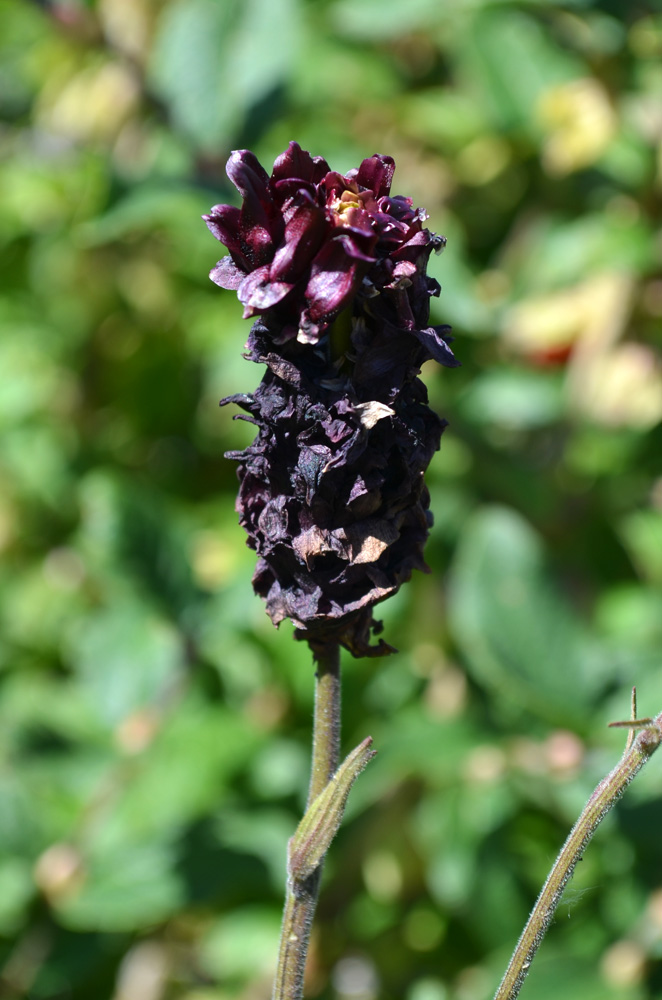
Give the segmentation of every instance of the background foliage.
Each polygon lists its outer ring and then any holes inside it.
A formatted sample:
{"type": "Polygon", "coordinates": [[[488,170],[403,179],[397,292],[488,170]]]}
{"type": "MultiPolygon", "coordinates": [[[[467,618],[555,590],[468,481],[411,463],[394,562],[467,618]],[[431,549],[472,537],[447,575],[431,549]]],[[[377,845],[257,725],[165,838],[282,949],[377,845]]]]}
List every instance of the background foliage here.
{"type": "MultiPolygon", "coordinates": [[[[636,682],[644,714],[662,710],[662,243],[662,17],[659,6],[620,0],[107,0],[55,3],[0,0],[0,241],[4,261],[0,306],[0,595],[0,994],[46,1000],[258,1000],[268,995],[280,915],[286,842],[302,809],[307,774],[313,676],[306,648],[272,627],[249,587],[253,562],[233,513],[235,471],[222,452],[245,444],[250,429],[216,407],[219,397],[256,386],[261,372],[240,357],[248,330],[235,299],[207,281],[219,250],[199,218],[213,203],[233,199],[222,167],[231,148],[252,147],[268,166],[292,137],[343,172],[375,151],[397,158],[395,193],[413,194],[449,247],[432,265],[444,288],[434,320],[453,323],[461,370],[426,372],[434,405],[452,421],[429,474],[436,522],[428,550],[431,569],[383,607],[387,636],[402,652],[386,661],[345,663],[345,749],[372,733],[380,754],[353,790],[346,823],[331,853],[311,958],[309,996],[362,1000],[480,1000],[490,997],[549,865],[587,793],[621,753],[623,736],[604,723],[628,715],[629,687],[636,682]]],[[[586,855],[522,995],[537,1000],[641,1000],[662,997],[662,776],[655,758],[586,855]]]]}

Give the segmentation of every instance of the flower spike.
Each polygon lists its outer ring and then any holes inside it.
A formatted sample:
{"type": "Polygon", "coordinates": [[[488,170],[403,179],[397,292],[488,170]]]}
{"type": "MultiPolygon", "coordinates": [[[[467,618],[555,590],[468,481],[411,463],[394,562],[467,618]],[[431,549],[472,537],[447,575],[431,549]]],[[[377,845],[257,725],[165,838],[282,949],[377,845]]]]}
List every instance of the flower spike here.
{"type": "Polygon", "coordinates": [[[450,348],[449,327],[429,325],[429,298],[439,294],[439,284],[426,273],[429,256],[446,242],[422,226],[427,213],[414,207],[411,198],[390,195],[395,164],[391,157],[374,154],[344,176],[291,141],[268,176],[251,151],[233,152],[226,171],[242,197],[241,208],[217,204],[204,218],[212,234],[230,251],[211,271],[212,281],[237,293],[246,317],[257,317],[247,343],[247,357],[268,367],[255,394],[229,397],[259,429],[252,445],[228,456],[239,461],[239,517],[259,558],[253,583],[275,625],[290,617],[299,637],[316,642],[340,642],[355,655],[377,655],[393,649],[381,640],[372,646],[369,637],[380,629],[372,617],[373,606],[398,590],[414,569],[424,570],[423,549],[432,521],[423,475],[439,443],[445,424],[428,406],[426,388],[418,376],[423,362],[432,359],[449,368],[459,365],[450,348]]]}

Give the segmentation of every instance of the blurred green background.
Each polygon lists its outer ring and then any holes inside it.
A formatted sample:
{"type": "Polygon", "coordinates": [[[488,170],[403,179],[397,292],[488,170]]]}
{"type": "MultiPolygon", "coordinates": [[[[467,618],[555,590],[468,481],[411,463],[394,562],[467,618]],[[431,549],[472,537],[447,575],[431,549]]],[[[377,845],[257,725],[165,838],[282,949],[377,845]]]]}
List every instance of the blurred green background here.
{"type": "MultiPolygon", "coordinates": [[[[662,12],[636,0],[108,0],[48,3],[0,0],[0,326],[0,997],[39,1000],[261,1000],[269,995],[281,908],[286,843],[302,810],[307,778],[313,682],[307,647],[272,627],[249,585],[254,561],[234,515],[235,468],[222,454],[249,441],[250,429],[216,406],[221,396],[255,387],[262,372],[240,356],[248,331],[235,298],[207,280],[221,250],[199,218],[215,202],[235,199],[223,170],[230,149],[251,147],[268,167],[292,138],[343,172],[377,151],[396,157],[395,193],[411,194],[449,245],[431,267],[444,289],[433,319],[453,324],[461,370],[426,369],[431,399],[451,423],[429,473],[436,522],[427,553],[433,574],[418,577],[383,608],[386,638],[402,651],[386,661],[345,661],[344,749],[371,734],[380,753],[352,791],[346,822],[331,852],[312,947],[306,995],[329,1000],[488,1000],[550,864],[589,791],[619,757],[625,737],[605,722],[628,716],[630,685],[637,683],[643,715],[662,710],[662,12]]],[[[521,995],[535,1000],[642,1000],[662,997],[662,763],[655,758],[591,845],[521,995]]]]}

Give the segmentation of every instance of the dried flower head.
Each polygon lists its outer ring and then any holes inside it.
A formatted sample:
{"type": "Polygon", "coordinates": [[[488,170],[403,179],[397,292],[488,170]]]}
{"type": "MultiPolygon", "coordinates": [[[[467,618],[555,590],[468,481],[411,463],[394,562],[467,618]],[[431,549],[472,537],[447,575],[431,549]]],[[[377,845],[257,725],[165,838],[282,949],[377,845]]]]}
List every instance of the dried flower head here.
{"type": "Polygon", "coordinates": [[[276,161],[270,178],[250,151],[233,152],[226,170],[243,198],[242,208],[217,204],[205,218],[209,229],[230,251],[210,273],[220,286],[236,290],[246,317],[258,316],[247,342],[248,357],[268,368],[255,394],[229,397],[259,429],[253,443],[242,452],[229,454],[239,462],[240,487],[237,507],[250,544],[260,555],[253,583],[275,625],[289,616],[303,639],[340,642],[358,656],[389,651],[384,641],[370,647],[373,605],[395,592],[415,568],[425,570],[422,553],[432,520],[423,477],[446,423],[428,408],[426,388],[418,377],[422,363],[432,358],[451,368],[458,364],[448,345],[447,327],[429,326],[429,299],[441,289],[425,272],[431,251],[442,249],[446,241],[423,228],[426,212],[413,208],[411,198],[389,196],[394,164],[390,157],[374,155],[343,177],[293,143],[276,161]]]}

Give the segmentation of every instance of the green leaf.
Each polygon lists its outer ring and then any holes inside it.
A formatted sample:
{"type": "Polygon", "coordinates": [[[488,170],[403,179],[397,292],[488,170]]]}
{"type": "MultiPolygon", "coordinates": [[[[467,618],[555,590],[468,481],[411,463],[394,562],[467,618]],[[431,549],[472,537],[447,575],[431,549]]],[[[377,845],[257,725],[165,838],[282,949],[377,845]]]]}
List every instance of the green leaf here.
{"type": "Polygon", "coordinates": [[[549,291],[574,285],[579,278],[606,271],[636,272],[653,265],[655,251],[650,226],[643,220],[623,220],[614,215],[586,213],[578,219],[567,219],[560,217],[537,218],[525,224],[517,237],[506,250],[504,265],[513,278],[512,294],[515,301],[528,294],[549,291]]]}
{"type": "Polygon", "coordinates": [[[213,0],[177,0],[165,8],[161,16],[150,66],[150,78],[155,89],[168,104],[176,126],[201,148],[210,151],[221,149],[229,136],[239,128],[251,107],[287,80],[297,47],[297,13],[295,0],[228,0],[220,4],[213,0]]]}
{"type": "MultiPolygon", "coordinates": [[[[541,1000],[557,1000],[562,997],[566,1000],[632,1000],[638,993],[628,984],[621,985],[615,977],[610,981],[606,981],[606,976],[596,976],[595,963],[583,957],[576,957],[576,952],[560,948],[552,942],[550,948],[545,941],[540,953],[533,962],[525,988],[531,997],[541,1000]]],[[[585,933],[591,930],[595,934],[595,930],[588,926],[585,933]]]]}
{"type": "Polygon", "coordinates": [[[652,658],[659,659],[659,651],[662,647],[662,616],[661,612],[662,598],[659,589],[647,588],[632,582],[613,587],[604,591],[596,607],[596,623],[604,634],[618,642],[622,642],[632,655],[635,651],[649,651],[652,658]]]}
{"type": "Polygon", "coordinates": [[[581,64],[565,50],[552,44],[550,31],[544,29],[534,18],[510,5],[488,6],[464,22],[456,38],[452,54],[464,91],[473,94],[477,102],[498,129],[521,129],[527,132],[536,132],[534,111],[539,98],[545,90],[581,74],[581,64]]]}
{"type": "Polygon", "coordinates": [[[184,235],[188,242],[196,237],[201,245],[213,248],[209,241],[204,224],[199,216],[209,208],[207,199],[203,193],[189,190],[179,185],[152,184],[137,185],[125,196],[112,205],[100,216],[80,224],[75,231],[78,242],[84,247],[99,246],[138,233],[154,232],[155,228],[180,238],[184,235]]]}
{"type": "Polygon", "coordinates": [[[193,580],[184,533],[159,492],[130,483],[123,477],[97,472],[86,477],[79,488],[83,513],[80,540],[84,554],[105,576],[114,573],[122,590],[130,590],[125,603],[131,603],[137,591],[170,619],[180,622],[201,595],[193,580]],[[126,585],[127,578],[133,585],[129,589],[126,585]]]}
{"type": "Polygon", "coordinates": [[[55,904],[59,919],[67,926],[74,929],[99,930],[114,932],[141,929],[163,920],[177,910],[185,898],[184,888],[174,869],[176,853],[174,848],[152,841],[145,844],[125,845],[115,853],[106,848],[98,855],[84,859],[81,886],[55,904]]]}
{"type": "Polygon", "coordinates": [[[35,891],[31,865],[22,858],[14,857],[0,858],[0,934],[9,936],[19,930],[27,914],[27,910],[35,891]]]}
{"type": "Polygon", "coordinates": [[[439,3],[435,0],[409,0],[404,15],[401,0],[338,0],[331,9],[333,22],[337,31],[352,38],[367,40],[381,40],[401,38],[405,31],[410,32],[433,25],[439,22],[443,16],[439,3]]]}
{"type": "Polygon", "coordinates": [[[483,509],[467,521],[452,569],[449,586],[449,610],[451,629],[472,673],[480,683],[506,703],[529,707],[557,725],[587,724],[586,711],[611,675],[611,664],[606,654],[589,634],[546,571],[542,542],[521,516],[506,508],[492,507],[483,509]]]}
{"type": "Polygon", "coordinates": [[[627,515],[621,522],[621,534],[635,565],[644,579],[658,587],[662,587],[662,512],[655,510],[637,510],[627,515]]]}
{"type": "Polygon", "coordinates": [[[72,500],[72,473],[70,459],[76,441],[71,427],[64,428],[53,422],[42,421],[17,425],[3,435],[3,450],[2,454],[3,476],[12,483],[13,489],[27,498],[33,499],[59,512],[65,511],[72,500]]]}
{"type": "Polygon", "coordinates": [[[175,710],[158,725],[152,740],[118,784],[111,809],[106,813],[104,823],[94,829],[95,844],[100,852],[104,843],[111,851],[138,838],[159,837],[166,831],[180,830],[188,823],[213,810],[226,791],[229,780],[247,764],[260,740],[258,734],[236,714],[205,702],[196,691],[177,703],[175,710]]]}
{"type": "Polygon", "coordinates": [[[551,424],[560,418],[563,412],[563,386],[561,378],[555,374],[502,368],[483,373],[470,382],[458,401],[458,406],[462,415],[475,424],[498,425],[508,428],[526,430],[551,424]]]}
{"type": "Polygon", "coordinates": [[[201,962],[205,970],[215,978],[224,978],[241,981],[258,976],[271,974],[277,958],[280,918],[279,911],[262,906],[252,906],[235,910],[232,914],[219,920],[201,941],[201,962]]]}
{"type": "Polygon", "coordinates": [[[305,881],[321,863],[341,824],[348,795],[355,780],[365,768],[376,752],[371,750],[372,738],[368,737],[347,756],[321,793],[310,804],[289,844],[288,857],[288,871],[296,881],[305,881]]]}
{"type": "Polygon", "coordinates": [[[239,124],[241,118],[241,104],[232,98],[227,77],[227,58],[236,30],[238,0],[215,4],[212,0],[181,0],[164,7],[159,21],[154,48],[151,55],[150,74],[152,85],[169,106],[176,126],[203,147],[212,149],[239,124]]]}
{"type": "Polygon", "coordinates": [[[46,352],[18,337],[9,337],[7,330],[0,344],[0,370],[4,373],[0,385],[0,426],[16,423],[45,408],[50,402],[57,391],[63,389],[62,375],[47,356],[46,352]]]}
{"type": "Polygon", "coordinates": [[[138,603],[125,602],[88,616],[74,629],[70,642],[70,655],[75,668],[100,718],[110,725],[116,725],[132,712],[159,702],[180,676],[184,665],[184,651],[181,637],[172,626],[138,603]]]}
{"type": "Polygon", "coordinates": [[[278,893],[282,890],[288,842],[292,834],[293,824],[291,813],[284,810],[264,809],[240,812],[224,803],[218,815],[217,825],[217,839],[224,848],[237,853],[246,853],[261,861],[267,868],[271,884],[278,893]]]}

